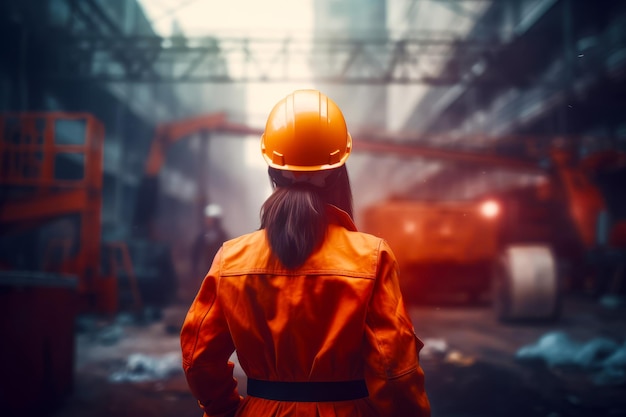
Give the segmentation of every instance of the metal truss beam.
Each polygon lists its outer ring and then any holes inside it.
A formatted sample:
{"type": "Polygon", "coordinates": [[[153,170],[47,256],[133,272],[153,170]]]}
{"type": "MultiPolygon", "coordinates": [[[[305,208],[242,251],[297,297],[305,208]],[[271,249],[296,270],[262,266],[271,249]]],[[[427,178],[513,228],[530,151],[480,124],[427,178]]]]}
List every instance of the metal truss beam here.
{"type": "Polygon", "coordinates": [[[204,83],[261,82],[293,82],[312,81],[330,83],[369,84],[412,84],[447,85],[461,83],[471,72],[471,67],[483,56],[497,49],[501,43],[493,40],[477,41],[457,38],[445,33],[427,33],[401,39],[275,38],[230,37],[212,37],[198,38],[112,35],[108,34],[67,36],[50,39],[55,45],[55,53],[48,56],[41,70],[43,77],[59,80],[113,82],[141,82],[152,83],[171,82],[204,83]]]}

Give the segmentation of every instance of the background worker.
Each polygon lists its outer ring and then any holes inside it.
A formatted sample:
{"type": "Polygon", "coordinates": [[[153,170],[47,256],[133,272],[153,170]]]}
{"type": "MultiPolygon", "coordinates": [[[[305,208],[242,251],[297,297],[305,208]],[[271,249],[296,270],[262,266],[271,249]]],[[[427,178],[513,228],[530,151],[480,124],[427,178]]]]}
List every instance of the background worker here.
{"type": "Polygon", "coordinates": [[[198,234],[193,244],[191,254],[191,260],[192,270],[195,278],[202,280],[206,274],[217,252],[221,246],[228,238],[222,223],[222,211],[221,206],[214,204],[209,204],[204,208],[203,228],[198,234]]]}
{"type": "Polygon", "coordinates": [[[418,355],[422,346],[404,306],[398,283],[398,270],[394,255],[385,240],[357,231],[352,220],[352,195],[345,163],[353,147],[342,112],[330,98],[315,90],[298,90],[278,102],[269,115],[260,146],[275,190],[261,208],[261,229],[226,242],[218,253],[186,317],[181,334],[183,365],[189,386],[207,416],[379,416],[390,417],[429,416],[431,412],[418,355]],[[247,397],[240,396],[229,358],[235,349],[242,368],[248,377],[247,397]]]}

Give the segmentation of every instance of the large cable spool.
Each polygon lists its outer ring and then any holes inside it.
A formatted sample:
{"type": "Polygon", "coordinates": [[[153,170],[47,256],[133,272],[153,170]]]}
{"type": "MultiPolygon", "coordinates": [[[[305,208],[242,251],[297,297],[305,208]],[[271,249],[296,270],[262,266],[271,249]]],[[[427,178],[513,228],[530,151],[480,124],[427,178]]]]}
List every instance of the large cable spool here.
{"type": "Polygon", "coordinates": [[[493,300],[495,312],[500,320],[516,320],[529,319],[550,320],[558,317],[560,310],[560,302],[556,260],[550,248],[544,245],[514,245],[506,248],[502,253],[497,263],[494,279],[494,296],[493,300]]]}

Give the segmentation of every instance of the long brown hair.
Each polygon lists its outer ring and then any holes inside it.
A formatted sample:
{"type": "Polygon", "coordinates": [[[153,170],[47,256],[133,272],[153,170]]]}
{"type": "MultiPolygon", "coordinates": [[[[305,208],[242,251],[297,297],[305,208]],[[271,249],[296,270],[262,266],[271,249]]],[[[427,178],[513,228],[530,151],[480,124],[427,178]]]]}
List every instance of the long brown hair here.
{"type": "Polygon", "coordinates": [[[275,189],[271,196],[266,200],[261,209],[261,229],[265,229],[267,238],[274,254],[285,267],[292,269],[301,266],[317,246],[322,243],[329,221],[326,211],[326,204],[333,204],[353,217],[351,188],[347,170],[344,165],[331,171],[325,181],[325,185],[321,187],[315,186],[305,182],[294,182],[282,176],[281,171],[270,167],[268,172],[275,189]]]}

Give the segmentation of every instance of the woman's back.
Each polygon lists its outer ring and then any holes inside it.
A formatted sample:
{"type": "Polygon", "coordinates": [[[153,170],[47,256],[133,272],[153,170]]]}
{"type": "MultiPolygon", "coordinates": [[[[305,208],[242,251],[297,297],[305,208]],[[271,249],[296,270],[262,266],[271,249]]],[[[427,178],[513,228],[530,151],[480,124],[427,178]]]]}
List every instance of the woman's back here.
{"type": "Polygon", "coordinates": [[[329,228],[325,242],[302,266],[294,270],[287,270],[271,256],[263,230],[229,242],[223,246],[221,274],[218,290],[218,300],[221,304],[243,369],[248,377],[265,380],[292,381],[325,381],[363,379],[362,347],[368,303],[374,286],[380,239],[356,232],[351,232],[340,226],[332,224],[329,228]]]}

